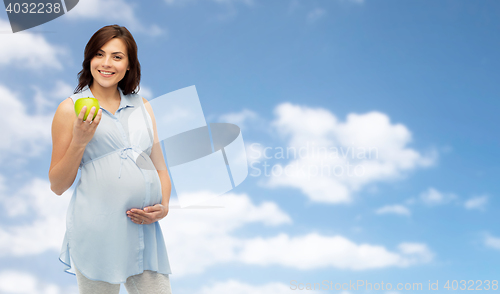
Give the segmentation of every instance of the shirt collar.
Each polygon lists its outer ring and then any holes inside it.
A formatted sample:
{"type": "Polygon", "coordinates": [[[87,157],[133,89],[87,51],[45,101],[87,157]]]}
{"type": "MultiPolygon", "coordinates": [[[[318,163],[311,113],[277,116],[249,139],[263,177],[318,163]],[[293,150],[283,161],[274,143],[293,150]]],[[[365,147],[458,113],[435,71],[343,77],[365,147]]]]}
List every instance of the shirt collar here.
{"type": "Polygon", "coordinates": [[[122,108],[124,108],[128,106],[134,107],[134,105],[131,100],[130,97],[130,95],[124,95],[121,89],[118,86],[118,90],[120,94],[121,99],[119,109],[122,108]]]}

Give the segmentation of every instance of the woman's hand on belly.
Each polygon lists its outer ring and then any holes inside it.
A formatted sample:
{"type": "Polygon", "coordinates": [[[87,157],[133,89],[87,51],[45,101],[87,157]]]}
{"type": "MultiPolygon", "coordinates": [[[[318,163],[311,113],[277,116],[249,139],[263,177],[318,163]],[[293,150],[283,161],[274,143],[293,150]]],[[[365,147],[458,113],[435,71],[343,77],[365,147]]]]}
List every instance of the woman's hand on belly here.
{"type": "Polygon", "coordinates": [[[137,209],[133,208],[126,212],[128,217],[136,224],[144,224],[144,225],[153,223],[162,219],[168,214],[168,207],[166,207],[161,204],[155,204],[157,205],[145,207],[144,209],[137,209]]]}

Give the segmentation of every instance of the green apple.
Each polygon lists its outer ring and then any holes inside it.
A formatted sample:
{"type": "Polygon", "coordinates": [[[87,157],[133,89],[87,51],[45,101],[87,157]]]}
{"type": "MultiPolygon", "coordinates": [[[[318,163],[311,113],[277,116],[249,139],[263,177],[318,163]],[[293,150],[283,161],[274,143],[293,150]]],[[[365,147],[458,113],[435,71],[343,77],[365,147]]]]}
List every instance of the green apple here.
{"type": "Polygon", "coordinates": [[[83,120],[86,120],[88,115],[89,115],[90,111],[93,106],[96,108],[92,120],[95,119],[95,118],[100,107],[97,99],[92,97],[84,97],[86,98],[81,98],[77,99],[74,106],[75,108],[76,115],[78,116],[84,106],[88,106],[87,107],[83,120]]]}

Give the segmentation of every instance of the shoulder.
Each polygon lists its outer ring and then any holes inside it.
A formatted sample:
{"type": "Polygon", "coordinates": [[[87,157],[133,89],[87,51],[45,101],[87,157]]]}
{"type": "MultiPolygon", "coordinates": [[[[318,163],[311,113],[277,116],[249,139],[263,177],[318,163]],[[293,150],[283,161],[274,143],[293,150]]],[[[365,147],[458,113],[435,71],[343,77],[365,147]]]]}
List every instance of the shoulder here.
{"type": "Polygon", "coordinates": [[[53,126],[57,132],[63,126],[72,126],[71,122],[75,119],[76,115],[75,111],[74,110],[74,104],[72,99],[71,98],[67,98],[60,103],[54,115],[53,120],[53,126]]]}
{"type": "Polygon", "coordinates": [[[142,97],[141,98],[143,103],[146,109],[150,115],[153,120],[154,120],[154,115],[153,110],[149,102],[149,101],[142,97]]]}
{"type": "Polygon", "coordinates": [[[74,111],[74,100],[70,97],[68,97],[68,98],[62,101],[59,105],[56,111],[56,115],[57,113],[66,115],[73,114],[76,116],[75,112],[74,111]]]}
{"type": "Polygon", "coordinates": [[[54,116],[54,121],[61,121],[74,120],[77,115],[76,114],[74,109],[74,105],[75,101],[87,94],[88,88],[85,88],[84,90],[76,93],[63,100],[59,105],[54,116]]]}

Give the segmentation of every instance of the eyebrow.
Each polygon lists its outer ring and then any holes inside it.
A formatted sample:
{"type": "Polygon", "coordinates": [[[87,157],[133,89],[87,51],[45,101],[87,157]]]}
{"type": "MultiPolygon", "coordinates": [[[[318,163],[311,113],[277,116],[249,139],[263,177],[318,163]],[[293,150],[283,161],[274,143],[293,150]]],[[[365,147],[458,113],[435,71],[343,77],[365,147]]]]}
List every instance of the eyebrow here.
{"type": "MultiPolygon", "coordinates": [[[[119,52],[113,52],[110,54],[121,54],[126,55],[122,52],[118,51],[119,52]]],[[[100,49],[98,51],[106,53],[105,52],[105,51],[101,49],[100,49]]]]}

